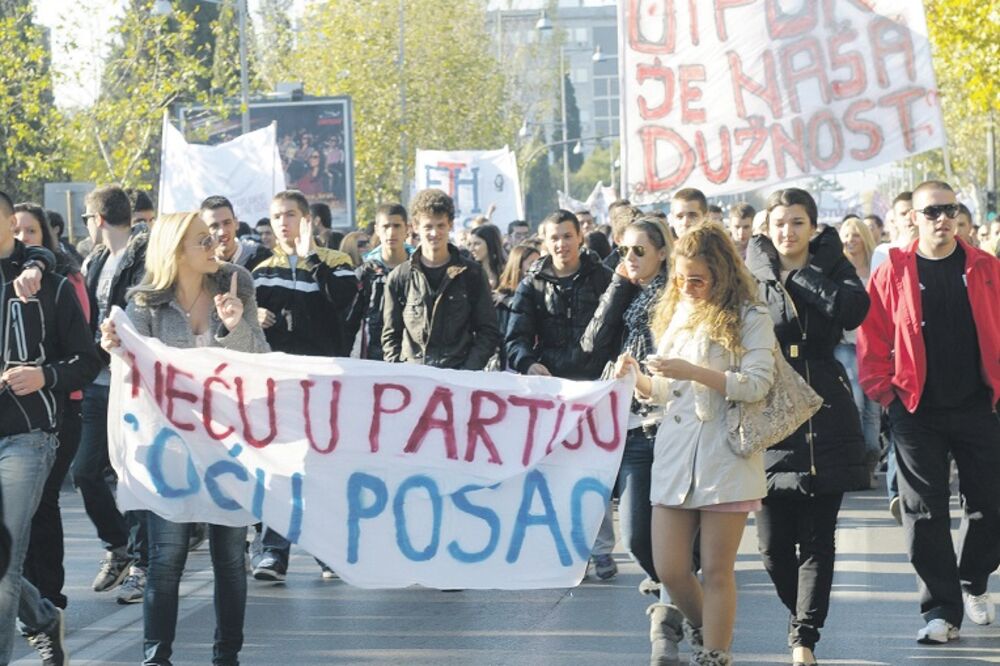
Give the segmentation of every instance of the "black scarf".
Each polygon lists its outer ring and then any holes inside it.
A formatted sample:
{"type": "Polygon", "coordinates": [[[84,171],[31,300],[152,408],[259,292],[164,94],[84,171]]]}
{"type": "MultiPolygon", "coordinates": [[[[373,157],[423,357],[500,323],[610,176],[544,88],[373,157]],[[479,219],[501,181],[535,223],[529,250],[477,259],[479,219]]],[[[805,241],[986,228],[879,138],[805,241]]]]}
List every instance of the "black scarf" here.
{"type": "MultiPolygon", "coordinates": [[[[648,355],[655,353],[656,345],[649,324],[649,319],[654,305],[663,290],[666,283],[666,273],[660,272],[647,287],[642,288],[626,309],[623,318],[625,325],[625,334],[621,352],[631,354],[638,362],[643,373],[647,372],[645,360],[648,355]]],[[[648,414],[651,409],[651,405],[640,403],[633,399],[631,408],[632,412],[641,416],[648,414]]]]}

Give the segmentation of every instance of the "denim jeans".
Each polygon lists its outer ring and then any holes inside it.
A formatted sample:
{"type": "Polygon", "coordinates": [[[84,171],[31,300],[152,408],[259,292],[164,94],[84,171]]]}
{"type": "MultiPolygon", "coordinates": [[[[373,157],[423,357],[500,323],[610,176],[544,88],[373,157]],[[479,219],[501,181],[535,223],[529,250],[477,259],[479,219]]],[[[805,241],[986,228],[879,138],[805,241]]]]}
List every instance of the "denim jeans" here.
{"type": "MultiPolygon", "coordinates": [[[[144,600],[144,665],[169,666],[176,629],[178,609],[178,590],[188,553],[189,537],[193,524],[171,522],[150,512],[148,518],[150,545],[150,556],[144,600]]],[[[243,631],[247,591],[244,555],[244,546],[247,532],[246,527],[233,527],[208,525],[210,549],[214,575],[214,603],[216,619],[212,664],[231,666],[238,664],[238,655],[243,643],[243,631]]]]}
{"type": "Polygon", "coordinates": [[[619,521],[622,540],[626,550],[634,560],[653,581],[658,580],[653,563],[651,536],[651,518],[650,487],[655,435],[648,435],[640,429],[628,432],[618,479],[619,502],[619,521]]]}
{"type": "Polygon", "coordinates": [[[870,461],[877,461],[881,453],[879,438],[881,415],[881,405],[867,396],[860,387],[856,349],[855,344],[840,344],[835,347],[834,356],[844,367],[851,385],[851,389],[861,422],[867,453],[870,461]]]}
{"type": "Polygon", "coordinates": [[[81,428],[81,401],[67,399],[58,436],[58,448],[53,466],[45,483],[41,499],[32,521],[29,546],[25,560],[23,574],[25,578],[38,588],[40,594],[58,607],[65,609],[68,601],[62,590],[65,581],[64,558],[64,535],[59,499],[60,491],[79,444],[81,428]]]}
{"type": "Polygon", "coordinates": [[[264,553],[275,557],[282,565],[285,570],[287,570],[290,554],[291,543],[282,535],[269,527],[265,526],[262,538],[262,545],[264,553]]]}
{"type": "Polygon", "coordinates": [[[56,456],[57,442],[54,434],[37,431],[0,437],[0,486],[3,496],[3,521],[11,537],[10,565],[0,583],[0,664],[7,664],[11,657],[15,623],[20,618],[22,632],[31,634],[51,628],[58,619],[58,611],[52,603],[40,596],[37,589],[22,577],[22,568],[29,541],[31,521],[40,500],[45,482],[56,456]]]}
{"type": "Polygon", "coordinates": [[[82,428],[79,449],[71,467],[74,482],[81,493],[88,516],[92,521],[105,548],[111,550],[127,546],[128,555],[139,566],[145,568],[148,558],[146,530],[147,511],[130,511],[123,515],[118,511],[113,494],[105,478],[105,471],[109,465],[107,430],[107,415],[109,387],[90,383],[84,390],[84,398],[82,406],[82,428]]]}

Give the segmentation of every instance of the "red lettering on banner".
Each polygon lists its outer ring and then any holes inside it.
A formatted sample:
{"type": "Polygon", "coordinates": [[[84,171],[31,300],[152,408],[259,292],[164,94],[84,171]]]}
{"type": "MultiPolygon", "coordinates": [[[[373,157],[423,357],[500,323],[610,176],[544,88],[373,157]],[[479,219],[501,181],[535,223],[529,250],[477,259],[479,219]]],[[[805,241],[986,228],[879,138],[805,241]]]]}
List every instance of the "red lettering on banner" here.
{"type": "Polygon", "coordinates": [[[568,438],[562,442],[563,447],[570,450],[577,450],[582,446],[584,434],[583,431],[583,418],[588,408],[587,405],[573,404],[570,407],[571,411],[580,412],[581,416],[577,419],[576,428],[576,439],[572,444],[568,438]]]}
{"type": "Polygon", "coordinates": [[[848,26],[842,29],[830,38],[827,44],[830,58],[831,70],[847,68],[851,73],[848,79],[831,81],[831,89],[835,99],[845,99],[857,96],[864,92],[867,86],[867,80],[865,64],[861,53],[855,49],[841,54],[841,47],[853,41],[858,37],[858,33],[848,26]]]}
{"type": "Polygon", "coordinates": [[[652,65],[646,64],[637,64],[636,77],[637,82],[641,84],[648,80],[660,81],[663,85],[663,102],[657,106],[651,108],[647,102],[645,95],[641,94],[638,97],[638,106],[641,117],[646,120],[651,120],[666,117],[671,112],[674,93],[674,74],[672,69],[662,65],[660,58],[656,56],[652,65]]]}
{"type": "Polygon", "coordinates": [[[820,170],[833,170],[841,161],[843,157],[844,143],[842,132],[839,122],[830,110],[822,110],[811,117],[808,124],[808,130],[810,159],[813,165],[820,170]],[[828,126],[832,141],[832,149],[829,156],[823,158],[819,153],[819,133],[823,125],[828,126]]]}
{"type": "Polygon", "coordinates": [[[555,407],[555,403],[551,400],[535,398],[526,398],[518,396],[511,396],[507,399],[512,405],[522,407],[527,407],[529,411],[529,415],[527,431],[523,450],[522,461],[522,465],[526,467],[530,463],[532,450],[534,445],[535,431],[538,415],[540,409],[551,409],[555,407]]]}
{"type": "Polygon", "coordinates": [[[205,379],[203,383],[202,412],[202,420],[203,426],[207,434],[214,440],[221,441],[230,436],[236,430],[232,425],[228,429],[221,431],[214,430],[213,407],[213,397],[214,393],[212,389],[213,384],[220,384],[227,389],[231,389],[230,384],[219,376],[223,370],[227,367],[227,363],[223,363],[214,370],[213,375],[205,379]]]}
{"type": "Polygon", "coordinates": [[[618,395],[613,390],[610,394],[610,408],[612,417],[613,429],[611,439],[605,440],[600,437],[594,415],[595,407],[589,407],[586,412],[586,417],[591,435],[595,443],[598,447],[608,451],[614,451],[622,442],[622,438],[618,412],[618,395]]]}
{"type": "Polygon", "coordinates": [[[802,173],[809,173],[809,164],[806,156],[805,141],[805,129],[803,121],[799,117],[791,120],[794,137],[789,137],[780,123],[776,123],[771,126],[770,135],[774,154],[776,171],[779,178],[783,179],[787,177],[785,158],[786,153],[792,157],[802,173]]]}
{"type": "Polygon", "coordinates": [[[906,70],[909,81],[915,81],[916,73],[913,44],[908,28],[882,16],[878,16],[869,21],[868,30],[879,87],[886,88],[891,85],[888,69],[885,61],[888,56],[895,54],[903,54],[906,70]],[[890,39],[890,35],[897,35],[896,39],[890,39]]]}
{"type": "Polygon", "coordinates": [[[719,40],[723,42],[728,41],[728,33],[725,21],[725,11],[732,8],[754,4],[758,0],[714,0],[714,5],[716,32],[719,40]]]}
{"type": "Polygon", "coordinates": [[[234,382],[236,389],[238,406],[243,428],[243,435],[247,443],[255,448],[263,448],[272,442],[277,434],[276,411],[276,384],[274,378],[267,378],[266,383],[267,392],[266,403],[268,415],[268,434],[262,438],[256,437],[252,431],[248,416],[242,377],[235,377],[234,382]]]}
{"type": "Polygon", "coordinates": [[[927,94],[927,90],[921,87],[910,87],[882,97],[878,100],[878,105],[884,108],[894,106],[896,107],[905,147],[907,151],[911,152],[915,151],[914,130],[910,110],[912,102],[922,98],[927,94]]]}
{"type": "Polygon", "coordinates": [[[503,420],[507,411],[507,403],[493,392],[482,390],[474,390],[471,395],[471,414],[468,422],[467,433],[467,446],[464,458],[468,463],[474,460],[477,440],[481,440],[489,453],[489,463],[502,464],[502,460],[492,438],[486,429],[487,425],[493,425],[503,420]],[[483,403],[487,401],[492,402],[496,409],[494,416],[483,418],[482,413],[483,403]]]}
{"type": "Polygon", "coordinates": [[[801,113],[801,106],[797,89],[798,83],[814,78],[819,85],[821,97],[825,105],[830,103],[830,85],[826,73],[822,49],[819,40],[814,37],[808,36],[784,46],[780,49],[783,76],[788,96],[790,108],[797,113],[801,113]],[[802,68],[795,68],[794,61],[795,57],[802,52],[810,56],[810,64],[802,68]]]}
{"type": "Polygon", "coordinates": [[[795,37],[811,32],[817,25],[817,8],[815,0],[807,0],[802,5],[797,13],[786,13],[781,7],[778,0],[766,0],[766,19],[769,35],[772,40],[795,37]]]}
{"type": "Polygon", "coordinates": [[[164,400],[164,379],[161,361],[156,361],[154,364],[154,396],[157,406],[162,410],[164,407],[163,398],[164,400]]]}
{"type": "Polygon", "coordinates": [[[448,195],[454,198],[457,187],[457,181],[461,172],[467,165],[466,163],[450,162],[438,162],[435,166],[441,169],[446,169],[448,172],[448,195]]]}
{"type": "Polygon", "coordinates": [[[690,104],[702,99],[703,94],[701,88],[692,86],[693,83],[706,81],[706,71],[704,65],[682,65],[678,68],[679,72],[680,106],[681,110],[681,124],[700,124],[705,122],[706,114],[705,109],[691,108],[690,104]]]}
{"type": "Polygon", "coordinates": [[[676,131],[658,126],[646,126],[639,129],[639,134],[642,142],[645,173],[645,191],[652,192],[675,189],[689,177],[695,166],[695,152],[676,131]],[[673,173],[665,177],[659,177],[657,166],[657,143],[665,141],[673,145],[677,150],[680,157],[680,165],[673,173]]]}
{"type": "Polygon", "coordinates": [[[370,449],[373,454],[379,451],[379,438],[382,414],[395,414],[401,412],[410,404],[411,396],[410,390],[403,385],[391,383],[374,383],[373,388],[373,396],[374,400],[372,420],[370,425],[369,434],[370,449]],[[383,400],[385,392],[391,389],[401,394],[401,403],[397,408],[391,409],[383,406],[383,400]]]}
{"type": "Polygon", "coordinates": [[[748,118],[750,126],[746,128],[739,128],[734,130],[734,138],[737,145],[741,145],[746,141],[750,141],[750,144],[740,160],[737,169],[738,176],[744,181],[762,181],[767,179],[769,175],[769,163],[763,160],[753,161],[763,148],[769,136],[764,124],[764,119],[760,116],[755,115],[748,118]]]}
{"type": "Polygon", "coordinates": [[[691,44],[695,46],[698,46],[700,42],[700,36],[696,4],[696,0],[688,0],[689,7],[690,29],[691,44]]]}
{"type": "Polygon", "coordinates": [[[300,385],[303,391],[303,413],[305,425],[305,431],[311,448],[319,453],[324,454],[332,452],[336,447],[339,440],[339,400],[341,388],[341,382],[337,380],[331,381],[331,396],[329,404],[329,422],[330,434],[326,448],[320,448],[315,441],[312,430],[310,407],[310,390],[316,383],[310,380],[301,380],[300,385]]]}
{"type": "Polygon", "coordinates": [[[875,13],[874,6],[874,0],[822,0],[822,4],[825,20],[824,18],[825,25],[829,28],[836,28],[840,23],[837,19],[836,10],[836,5],[850,4],[862,12],[870,14],[875,13]]]}
{"type": "Polygon", "coordinates": [[[653,42],[646,39],[641,28],[642,18],[639,6],[640,0],[628,0],[626,18],[628,25],[629,45],[635,52],[653,54],[674,54],[676,43],[676,14],[673,0],[662,0],[663,14],[663,34],[661,41],[653,42]]]}
{"type": "Polygon", "coordinates": [[[884,141],[883,133],[880,126],[874,122],[859,118],[858,114],[875,108],[875,104],[870,100],[865,99],[856,101],[849,106],[844,117],[844,125],[851,133],[867,135],[869,139],[868,147],[864,150],[854,149],[850,151],[852,158],[859,161],[865,161],[874,157],[881,151],[884,141]]]}
{"type": "Polygon", "coordinates": [[[764,50],[763,59],[765,78],[765,84],[761,84],[745,74],[743,70],[742,60],[737,52],[731,50],[727,53],[735,103],[738,115],[742,118],[746,118],[748,114],[742,91],[747,90],[767,103],[774,118],[780,119],[783,114],[781,93],[778,80],[774,55],[770,50],[764,50]]]}
{"type": "Polygon", "coordinates": [[[423,441],[431,430],[441,430],[444,440],[447,459],[458,460],[456,436],[454,424],[453,392],[446,387],[438,386],[434,390],[404,448],[405,453],[414,453],[418,451],[423,441]],[[439,406],[444,408],[445,418],[438,418],[435,414],[439,406]]]}
{"type": "Polygon", "coordinates": [[[713,169],[710,164],[704,135],[699,129],[695,134],[696,152],[706,179],[715,184],[723,183],[728,180],[732,170],[732,154],[729,129],[724,125],[719,128],[719,134],[721,154],[721,163],[717,169],[713,169]]]}
{"type": "Polygon", "coordinates": [[[560,403],[558,411],[555,426],[553,429],[552,433],[546,446],[546,455],[553,451],[556,437],[560,431],[566,409],[566,403],[560,403]]]}
{"type": "Polygon", "coordinates": [[[166,373],[166,384],[164,393],[166,400],[166,408],[165,413],[167,420],[180,430],[187,431],[194,431],[196,427],[192,424],[179,421],[174,418],[174,400],[177,399],[196,404],[197,402],[197,396],[192,393],[180,390],[176,387],[175,382],[178,377],[184,377],[194,381],[194,376],[187,372],[179,369],[168,363],[166,373]]]}
{"type": "Polygon", "coordinates": [[[131,395],[133,399],[138,397],[141,381],[141,375],[135,355],[131,352],[127,352],[126,356],[130,365],[131,395]]]}

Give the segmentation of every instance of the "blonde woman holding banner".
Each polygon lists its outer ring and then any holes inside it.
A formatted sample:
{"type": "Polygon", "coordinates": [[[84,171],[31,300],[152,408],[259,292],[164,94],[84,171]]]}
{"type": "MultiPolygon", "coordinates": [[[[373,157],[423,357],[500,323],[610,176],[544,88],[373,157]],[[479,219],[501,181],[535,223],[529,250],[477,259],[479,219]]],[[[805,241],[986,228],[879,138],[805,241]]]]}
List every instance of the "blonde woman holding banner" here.
{"type": "MultiPolygon", "coordinates": [[[[217,347],[246,352],[269,352],[269,348],[257,319],[253,280],[244,268],[219,261],[215,255],[216,240],[197,213],[163,215],[153,226],[146,254],[146,272],[143,281],[130,292],[127,314],[139,333],[177,348],[217,347]]],[[[144,661],[146,665],[170,665],[178,608],[178,585],[187,558],[189,533],[194,524],[172,522],[149,512],[150,561],[144,599],[144,661]]],[[[216,628],[212,664],[236,666],[242,644],[247,585],[244,558],[246,527],[208,526],[215,585],[216,628]]],[[[120,345],[113,322],[103,322],[101,345],[108,351],[120,345]]]]}
{"type": "Polygon", "coordinates": [[[644,374],[637,360],[626,353],[617,360],[617,376],[636,373],[636,397],[663,407],[663,416],[655,439],[651,483],[653,561],[659,579],[667,588],[673,604],[683,612],[685,633],[694,650],[690,664],[725,666],[732,664],[731,647],[736,606],[735,559],[749,512],[760,508],[766,489],[763,461],[760,453],[747,458],[734,454],[728,443],[726,421],[727,401],[757,402],[765,396],[773,381],[775,337],[770,319],[765,309],[755,304],[756,287],[727,231],[716,225],[697,225],[675,242],[671,263],[671,278],[663,296],[654,307],[652,329],[657,341],[656,354],[645,359],[650,375],[644,374]],[[693,574],[692,553],[695,536],[699,535],[703,583],[693,574]]]}

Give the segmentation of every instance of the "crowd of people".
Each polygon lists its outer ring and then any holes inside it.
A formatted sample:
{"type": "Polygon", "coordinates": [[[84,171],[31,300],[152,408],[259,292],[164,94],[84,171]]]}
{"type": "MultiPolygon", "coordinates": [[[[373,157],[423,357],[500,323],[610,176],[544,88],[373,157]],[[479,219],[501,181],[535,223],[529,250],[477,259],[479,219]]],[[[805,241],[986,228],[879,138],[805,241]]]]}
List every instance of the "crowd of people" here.
{"type": "MultiPolygon", "coordinates": [[[[139,332],[178,348],[215,346],[252,353],[280,352],[584,380],[633,377],[636,385],[616,490],[622,544],[647,577],[639,590],[656,598],[649,608],[651,665],[679,665],[679,643],[689,641],[692,664],[731,665],[737,594],[734,560],[750,513],[755,517],[761,560],[789,614],[789,661],[798,666],[813,665],[833,583],[836,523],[845,492],[874,488],[875,471],[886,456],[889,509],[903,526],[920,587],[921,644],[955,641],[964,617],[983,625],[996,620],[986,581],[1000,563],[1000,308],[998,304],[1000,224],[981,235],[947,183],[931,180],[895,197],[890,218],[848,216],[839,225],[820,225],[814,197],[795,187],[772,192],[762,212],[743,202],[724,211],[695,189],[678,190],[665,213],[644,211],[624,199],[612,204],[607,227],[598,227],[589,211],[555,210],[536,226],[515,219],[502,230],[485,217],[457,230],[454,203],[442,190],[421,190],[408,205],[382,203],[370,224],[340,237],[330,226],[330,210],[297,189],[278,193],[254,228],[240,222],[225,196],[208,196],[197,211],[156,216],[148,195],[107,185],[86,197],[87,239],[76,249],[63,240],[64,222],[56,213],[0,195],[0,467],[7,564],[0,586],[0,665],[12,655],[15,623],[47,664],[65,664],[63,539],[58,492],[70,474],[105,552],[92,586],[123,604],[144,604],[143,664],[169,665],[177,620],[178,586],[189,550],[209,539],[215,580],[216,627],[212,664],[236,664],[243,642],[248,573],[257,581],[284,582],[292,544],[267,524],[246,528],[174,523],[148,511],[118,512],[108,468],[109,355],[120,344],[108,312],[122,307],[139,332]],[[774,384],[779,353],[822,399],[822,408],[791,435],[763,452],[747,455],[734,449],[727,413],[735,405],[761,402],[774,384]],[[950,465],[957,468],[965,517],[956,554],[949,530],[950,465]]],[[[614,515],[609,501],[587,573],[604,580],[616,576],[614,515]]],[[[337,572],[318,561],[323,578],[337,572]]]]}

